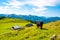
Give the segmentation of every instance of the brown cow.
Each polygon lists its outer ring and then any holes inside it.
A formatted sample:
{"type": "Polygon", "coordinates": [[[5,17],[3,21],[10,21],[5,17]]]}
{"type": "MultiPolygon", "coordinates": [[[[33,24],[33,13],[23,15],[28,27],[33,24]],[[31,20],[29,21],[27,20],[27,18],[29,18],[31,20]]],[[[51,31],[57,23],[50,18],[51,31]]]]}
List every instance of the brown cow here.
{"type": "Polygon", "coordinates": [[[36,21],[36,23],[37,27],[42,29],[43,25],[43,22],[41,21],[36,21]]]}

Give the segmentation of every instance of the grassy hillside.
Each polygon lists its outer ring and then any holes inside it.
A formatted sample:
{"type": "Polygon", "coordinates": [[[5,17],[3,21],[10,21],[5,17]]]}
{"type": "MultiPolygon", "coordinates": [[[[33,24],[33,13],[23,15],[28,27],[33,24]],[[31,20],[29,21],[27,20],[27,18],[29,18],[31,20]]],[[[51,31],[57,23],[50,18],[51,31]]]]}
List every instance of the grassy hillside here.
{"type": "Polygon", "coordinates": [[[1,20],[0,19],[0,23],[25,23],[29,21],[19,19],[13,18],[5,18],[1,20]]]}
{"type": "Polygon", "coordinates": [[[19,26],[23,27],[27,24],[31,22],[29,22],[24,20],[14,19],[9,18],[5,18],[5,19],[0,20],[0,40],[49,40],[50,36],[52,36],[54,34],[59,35],[60,33],[60,21],[53,22],[49,23],[43,25],[43,29],[42,30],[36,27],[35,23],[34,26],[30,27],[24,29],[19,31],[15,30],[11,30],[10,28],[15,25],[19,25],[19,26]]]}

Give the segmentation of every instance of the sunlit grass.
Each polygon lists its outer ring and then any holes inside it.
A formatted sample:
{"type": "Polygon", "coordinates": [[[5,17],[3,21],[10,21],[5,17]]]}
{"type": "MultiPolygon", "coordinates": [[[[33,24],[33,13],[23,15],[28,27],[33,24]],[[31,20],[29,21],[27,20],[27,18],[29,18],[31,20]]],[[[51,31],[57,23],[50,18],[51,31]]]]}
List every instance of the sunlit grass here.
{"type": "MultiPolygon", "coordinates": [[[[31,23],[24,20],[24,21],[21,22],[23,23],[18,22],[20,23],[10,22],[12,23],[6,21],[8,20],[10,21],[14,20],[13,21],[17,20],[15,19],[16,20],[12,19],[6,18],[8,19],[4,19],[0,21],[0,22],[7,22],[5,23],[0,23],[0,40],[48,40],[50,37],[51,36],[54,34],[59,35],[60,33],[60,21],[53,22],[49,23],[43,25],[43,29],[41,29],[37,28],[35,24],[34,25],[34,26],[23,28],[25,29],[18,31],[9,29],[13,26],[18,25],[22,27],[25,27],[26,24],[31,23]],[[16,36],[16,34],[17,34],[17,35],[16,36]]],[[[16,21],[20,21],[22,20],[18,20],[16,21]]]]}

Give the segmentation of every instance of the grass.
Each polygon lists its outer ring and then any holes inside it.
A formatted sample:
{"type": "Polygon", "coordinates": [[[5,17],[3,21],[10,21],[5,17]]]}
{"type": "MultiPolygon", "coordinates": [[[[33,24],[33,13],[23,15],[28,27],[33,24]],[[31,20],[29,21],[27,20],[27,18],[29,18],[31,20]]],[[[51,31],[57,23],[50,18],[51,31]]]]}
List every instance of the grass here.
{"type": "MultiPolygon", "coordinates": [[[[42,30],[36,27],[35,23],[34,26],[30,27],[24,29],[19,31],[15,30],[11,30],[10,28],[15,25],[19,25],[19,26],[23,27],[27,24],[31,22],[29,22],[24,20],[14,19],[10,18],[6,18],[1,20],[0,21],[0,40],[49,40],[50,36],[52,36],[54,34],[59,35],[60,33],[60,21],[53,22],[49,23],[43,25],[43,29],[42,30]]],[[[56,40],[57,40],[57,39],[56,38],[56,40]]]]}

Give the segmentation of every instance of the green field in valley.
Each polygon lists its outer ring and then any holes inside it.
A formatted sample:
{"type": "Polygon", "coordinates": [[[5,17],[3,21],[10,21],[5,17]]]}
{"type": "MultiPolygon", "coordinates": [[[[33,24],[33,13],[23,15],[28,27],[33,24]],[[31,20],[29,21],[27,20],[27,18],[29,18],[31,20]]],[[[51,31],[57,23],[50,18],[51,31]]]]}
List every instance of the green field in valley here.
{"type": "MultiPolygon", "coordinates": [[[[0,40],[49,40],[49,39],[53,34],[60,35],[60,20],[58,21],[47,23],[43,25],[43,29],[40,29],[35,26],[37,25],[32,23],[33,25],[34,26],[24,28],[24,29],[19,30],[21,31],[13,30],[10,28],[13,26],[18,25],[22,27],[25,27],[26,24],[31,23],[29,21],[17,19],[9,18],[3,18],[5,19],[1,19],[0,22],[0,40]],[[17,34],[17,35],[16,36],[16,34],[17,34]]],[[[57,37],[56,40],[58,40],[57,37]]]]}

